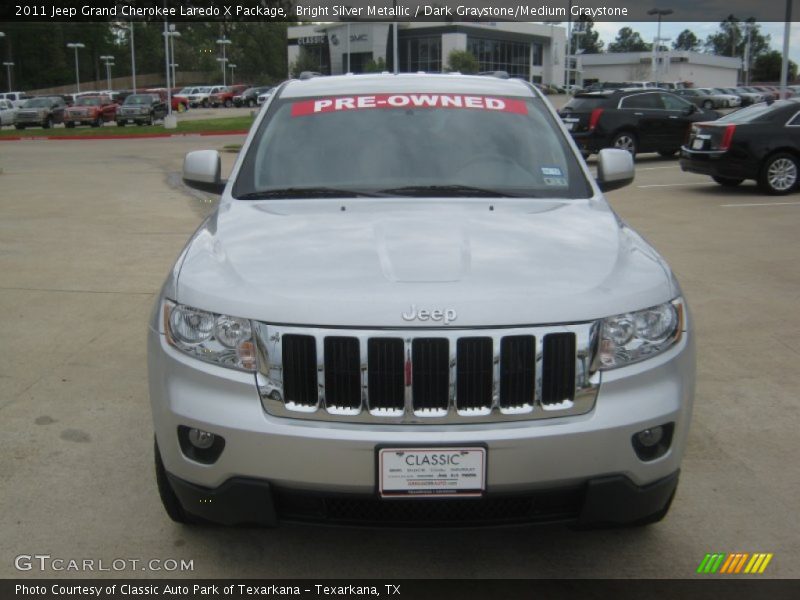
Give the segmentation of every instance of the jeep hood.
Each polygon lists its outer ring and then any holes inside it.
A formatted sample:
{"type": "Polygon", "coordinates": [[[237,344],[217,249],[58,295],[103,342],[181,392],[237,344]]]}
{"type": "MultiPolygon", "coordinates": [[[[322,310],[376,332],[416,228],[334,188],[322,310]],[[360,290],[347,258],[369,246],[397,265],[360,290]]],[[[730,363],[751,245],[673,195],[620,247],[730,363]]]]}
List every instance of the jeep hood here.
{"type": "Polygon", "coordinates": [[[441,322],[404,321],[401,315],[414,305],[417,310],[456,310],[457,317],[450,327],[521,325],[584,321],[647,307],[669,300],[680,292],[664,262],[644,240],[623,224],[603,200],[431,199],[400,199],[296,200],[223,203],[193,236],[184,252],[175,289],[177,302],[216,312],[284,324],[379,327],[442,326],[441,322]]]}

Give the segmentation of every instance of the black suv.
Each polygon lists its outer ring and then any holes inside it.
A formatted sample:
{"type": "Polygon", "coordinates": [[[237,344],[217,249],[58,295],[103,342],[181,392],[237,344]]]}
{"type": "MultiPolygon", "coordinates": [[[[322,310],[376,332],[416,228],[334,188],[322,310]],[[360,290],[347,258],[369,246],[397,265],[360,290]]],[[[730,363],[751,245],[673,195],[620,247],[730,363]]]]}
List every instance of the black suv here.
{"type": "Polygon", "coordinates": [[[577,94],[558,112],[584,156],[598,152],[601,148],[613,147],[625,149],[634,154],[642,152],[657,152],[663,156],[673,156],[687,139],[691,125],[695,122],[715,120],[720,116],[717,112],[701,109],[674,94],[661,90],[644,90],[639,89],[581,93],[577,94]]]}

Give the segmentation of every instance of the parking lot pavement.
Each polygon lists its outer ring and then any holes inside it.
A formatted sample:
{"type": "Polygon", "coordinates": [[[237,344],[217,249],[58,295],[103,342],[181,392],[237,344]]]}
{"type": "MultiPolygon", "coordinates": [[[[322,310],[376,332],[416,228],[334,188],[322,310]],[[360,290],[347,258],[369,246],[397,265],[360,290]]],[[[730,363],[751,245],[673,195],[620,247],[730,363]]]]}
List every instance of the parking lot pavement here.
{"type": "MultiPolygon", "coordinates": [[[[800,224],[800,194],[774,199],[760,195],[750,183],[733,190],[719,188],[704,177],[681,173],[675,161],[645,155],[638,160],[635,184],[609,195],[613,207],[665,255],[680,279],[696,320],[699,364],[695,416],[677,498],[665,522],[645,529],[577,532],[561,527],[467,531],[371,530],[284,526],[276,530],[181,527],[168,520],[158,501],[152,469],[152,436],[146,379],[145,326],[154,295],[178,252],[211,204],[175,185],[184,152],[242,142],[241,135],[208,139],[182,138],[148,140],[9,143],[0,148],[0,476],[0,576],[87,576],[80,572],[16,572],[13,558],[20,554],[45,554],[64,559],[192,559],[194,571],[173,573],[130,570],[88,573],[101,576],[288,577],[691,577],[707,552],[774,552],[765,576],[800,577],[800,540],[796,515],[800,448],[797,442],[800,339],[797,231],[800,224]]],[[[225,168],[229,169],[234,155],[224,154],[225,168]]]]}

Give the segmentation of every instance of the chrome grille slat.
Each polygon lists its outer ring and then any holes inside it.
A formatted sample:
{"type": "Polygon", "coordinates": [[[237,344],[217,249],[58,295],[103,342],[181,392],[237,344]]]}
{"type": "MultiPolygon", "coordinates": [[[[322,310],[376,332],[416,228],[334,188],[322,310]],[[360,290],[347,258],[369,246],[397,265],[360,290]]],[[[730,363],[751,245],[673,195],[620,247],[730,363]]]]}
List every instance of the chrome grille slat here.
{"type": "Polygon", "coordinates": [[[597,327],[592,323],[488,329],[400,329],[372,330],[280,326],[255,322],[259,367],[256,377],[262,404],[268,414],[285,418],[381,424],[444,424],[518,421],[580,415],[593,409],[601,374],[590,370],[596,346],[597,327]]]}

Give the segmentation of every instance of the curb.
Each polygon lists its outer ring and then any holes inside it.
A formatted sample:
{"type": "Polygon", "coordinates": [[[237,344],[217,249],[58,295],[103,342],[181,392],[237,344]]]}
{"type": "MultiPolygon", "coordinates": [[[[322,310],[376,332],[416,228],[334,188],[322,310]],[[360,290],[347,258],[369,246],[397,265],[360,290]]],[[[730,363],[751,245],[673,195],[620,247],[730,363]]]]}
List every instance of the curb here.
{"type": "Polygon", "coordinates": [[[160,133],[138,134],[116,134],[85,136],[17,136],[0,137],[0,142],[5,141],[67,141],[137,139],[158,138],[219,136],[230,135],[246,135],[249,130],[232,130],[228,131],[201,132],[191,133],[160,133]]]}

